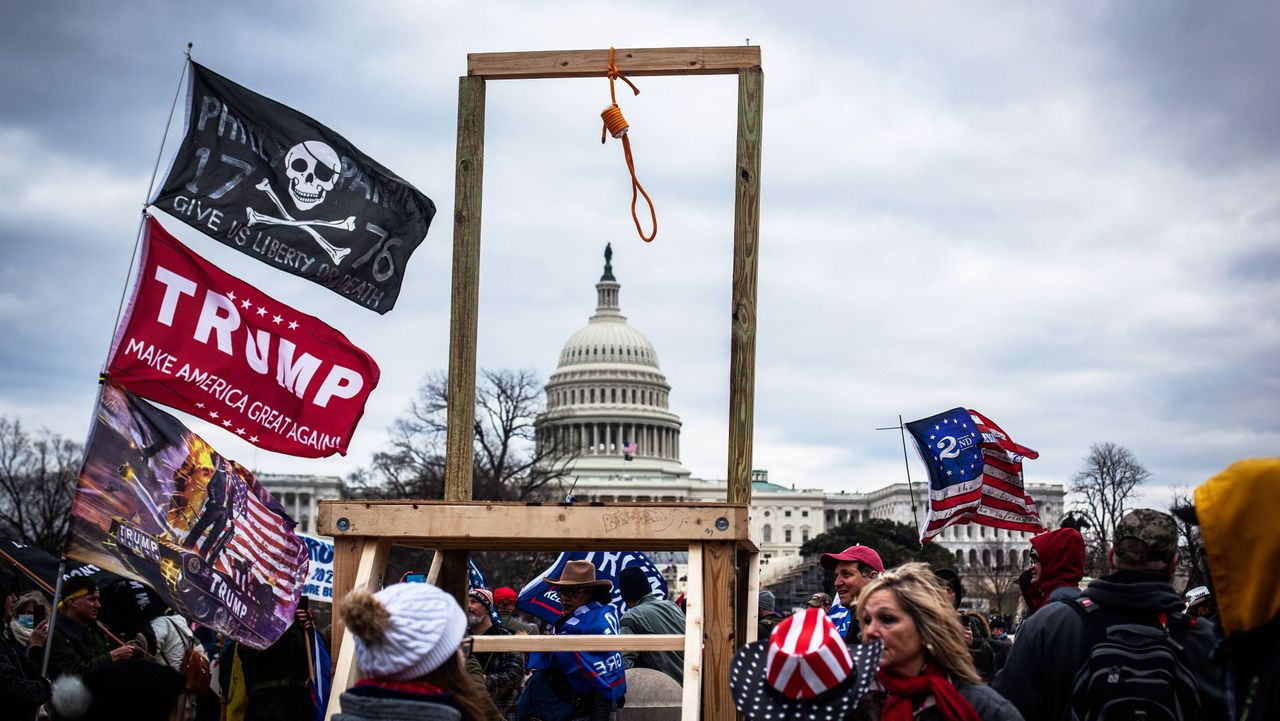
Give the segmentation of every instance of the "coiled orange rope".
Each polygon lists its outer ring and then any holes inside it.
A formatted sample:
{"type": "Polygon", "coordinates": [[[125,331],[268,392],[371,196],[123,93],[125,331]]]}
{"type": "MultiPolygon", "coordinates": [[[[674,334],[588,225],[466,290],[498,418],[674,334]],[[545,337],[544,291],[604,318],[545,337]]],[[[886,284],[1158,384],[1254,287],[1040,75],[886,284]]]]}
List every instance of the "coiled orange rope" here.
{"type": "Polygon", "coordinates": [[[606,132],[622,142],[626,163],[632,179],[633,193],[631,210],[636,229],[642,240],[649,242],[656,238],[657,228],[656,213],[653,202],[637,178],[628,135],[629,127],[616,100],[615,81],[620,79],[631,87],[636,96],[640,93],[639,89],[619,71],[614,62],[615,49],[611,46],[607,73],[610,83],[611,105],[601,113],[603,123],[601,141],[602,145],[606,140],[606,132]],[[639,195],[643,195],[650,209],[652,225],[652,232],[646,237],[635,209],[639,195]]]}

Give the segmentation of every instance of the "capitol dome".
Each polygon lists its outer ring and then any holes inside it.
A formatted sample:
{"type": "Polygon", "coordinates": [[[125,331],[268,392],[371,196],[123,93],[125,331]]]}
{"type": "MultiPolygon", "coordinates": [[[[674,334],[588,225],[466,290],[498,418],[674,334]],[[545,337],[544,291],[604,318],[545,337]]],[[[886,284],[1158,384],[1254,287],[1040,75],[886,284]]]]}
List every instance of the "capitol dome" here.
{"type": "Polygon", "coordinates": [[[540,456],[561,455],[546,452],[554,447],[573,457],[570,475],[593,475],[606,478],[637,475],[689,476],[679,463],[680,418],[668,409],[670,386],[660,369],[658,357],[652,343],[621,314],[619,303],[620,284],[612,273],[612,246],[606,246],[604,272],[597,285],[597,307],[587,324],[572,334],[561,350],[557,366],[546,386],[546,410],[537,420],[540,456]]]}

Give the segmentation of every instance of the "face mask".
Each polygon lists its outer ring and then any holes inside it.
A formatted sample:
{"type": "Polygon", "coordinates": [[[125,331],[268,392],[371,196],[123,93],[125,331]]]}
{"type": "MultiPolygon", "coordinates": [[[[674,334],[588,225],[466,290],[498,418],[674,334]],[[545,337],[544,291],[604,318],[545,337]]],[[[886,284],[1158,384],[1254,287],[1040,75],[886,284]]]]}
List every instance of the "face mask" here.
{"type": "Polygon", "coordinates": [[[25,629],[30,630],[34,629],[34,614],[21,614],[17,616],[17,621],[18,625],[25,629]]]}

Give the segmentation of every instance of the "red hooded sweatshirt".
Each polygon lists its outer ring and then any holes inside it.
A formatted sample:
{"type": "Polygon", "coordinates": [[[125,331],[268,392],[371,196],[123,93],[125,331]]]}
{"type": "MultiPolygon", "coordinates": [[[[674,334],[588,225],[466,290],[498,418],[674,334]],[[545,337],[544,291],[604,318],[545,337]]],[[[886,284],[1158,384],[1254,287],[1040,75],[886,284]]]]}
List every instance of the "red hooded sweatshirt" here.
{"type": "Polygon", "coordinates": [[[1045,602],[1052,591],[1060,587],[1068,586],[1077,587],[1083,577],[1085,554],[1085,546],[1081,534],[1074,529],[1062,528],[1031,538],[1030,544],[1039,556],[1041,568],[1039,581],[1031,587],[1029,600],[1037,611],[1045,602]]]}

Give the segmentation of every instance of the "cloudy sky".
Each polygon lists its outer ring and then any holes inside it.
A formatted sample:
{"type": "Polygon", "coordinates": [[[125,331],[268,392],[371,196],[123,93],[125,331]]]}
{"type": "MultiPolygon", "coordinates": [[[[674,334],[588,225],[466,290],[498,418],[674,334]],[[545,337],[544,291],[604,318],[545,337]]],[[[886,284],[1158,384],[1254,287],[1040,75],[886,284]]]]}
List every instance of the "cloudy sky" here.
{"type": "MultiPolygon", "coordinates": [[[[1237,458],[1276,453],[1280,445],[1280,96],[1275,85],[1280,7],[1273,3],[806,3],[784,9],[773,3],[220,3],[200,8],[175,3],[7,3],[0,34],[0,321],[0,415],[83,439],[128,271],[138,220],[189,40],[198,62],[328,124],[434,199],[442,212],[411,262],[396,310],[379,317],[307,281],[285,275],[171,222],[168,228],[209,260],[289,304],[328,320],[379,361],[383,375],[347,457],[308,461],[261,451],[200,420],[189,424],[227,454],[262,471],[344,475],[368,461],[425,373],[446,368],[457,90],[468,52],[760,44],[765,72],[755,463],[779,483],[862,491],[903,479],[899,437],[873,429],[963,405],[983,411],[1042,457],[1027,466],[1030,481],[1066,482],[1095,441],[1128,446],[1154,474],[1147,501],[1164,506],[1171,486],[1194,486],[1237,458]]],[[[618,144],[599,145],[599,110],[609,102],[605,79],[488,83],[479,365],[552,371],[562,342],[592,313],[603,245],[612,241],[625,315],[654,342],[683,421],[683,461],[698,477],[724,478],[736,83],[732,77],[638,78],[641,96],[623,98],[640,176],[656,202],[662,231],[652,245],[637,239],[629,214],[629,181],[618,144]]]]}

